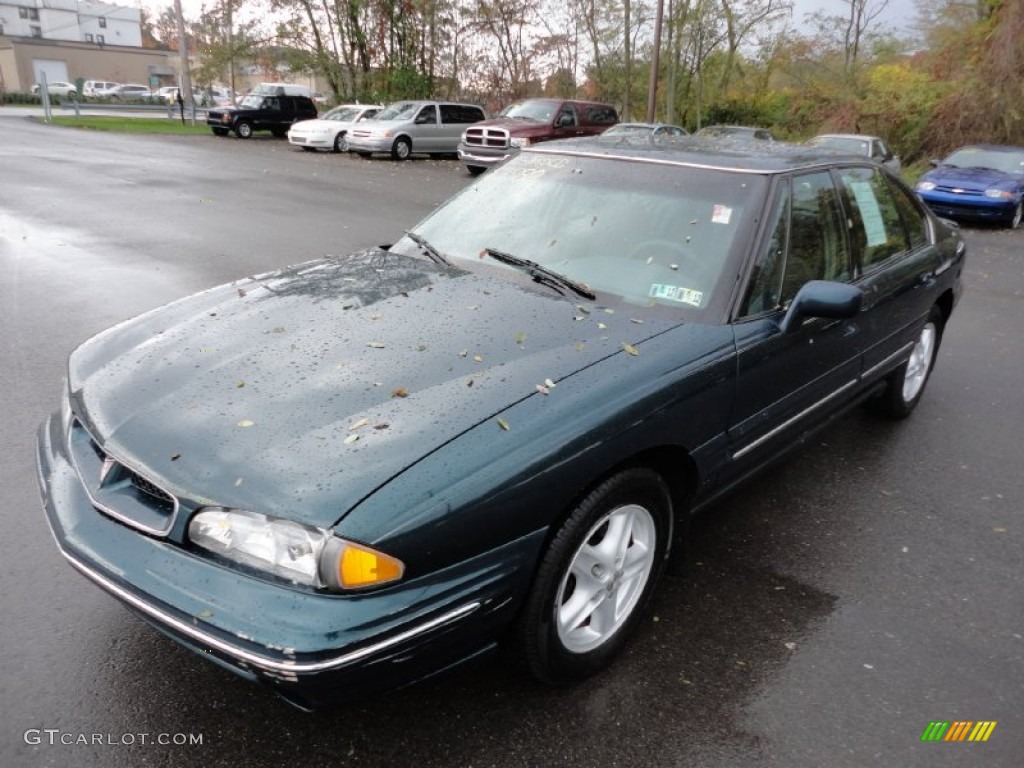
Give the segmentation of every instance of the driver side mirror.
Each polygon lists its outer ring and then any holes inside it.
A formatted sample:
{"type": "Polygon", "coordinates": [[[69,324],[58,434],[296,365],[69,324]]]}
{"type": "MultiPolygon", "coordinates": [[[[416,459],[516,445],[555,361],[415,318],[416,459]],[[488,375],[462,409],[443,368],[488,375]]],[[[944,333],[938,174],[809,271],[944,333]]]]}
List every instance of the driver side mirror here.
{"type": "Polygon", "coordinates": [[[806,318],[845,319],[853,318],[859,312],[862,301],[862,294],[859,288],[845,283],[819,280],[812,280],[803,285],[796,294],[780,324],[783,334],[797,332],[806,318]]]}
{"type": "Polygon", "coordinates": [[[556,123],[556,127],[568,127],[573,125],[573,119],[571,115],[564,114],[559,116],[556,123]]]}

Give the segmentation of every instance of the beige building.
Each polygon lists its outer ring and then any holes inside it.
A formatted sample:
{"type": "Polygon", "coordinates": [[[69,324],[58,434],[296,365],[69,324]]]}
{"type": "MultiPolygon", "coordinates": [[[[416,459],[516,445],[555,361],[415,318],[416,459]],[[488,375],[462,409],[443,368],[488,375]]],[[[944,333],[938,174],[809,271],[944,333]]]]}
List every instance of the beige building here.
{"type": "Polygon", "coordinates": [[[150,85],[174,84],[177,79],[173,52],[145,49],[139,47],[108,45],[101,46],[83,42],[62,41],[28,37],[0,37],[0,91],[13,92],[28,92],[40,79],[41,72],[45,72],[48,81],[74,82],[78,78],[150,85]]]}

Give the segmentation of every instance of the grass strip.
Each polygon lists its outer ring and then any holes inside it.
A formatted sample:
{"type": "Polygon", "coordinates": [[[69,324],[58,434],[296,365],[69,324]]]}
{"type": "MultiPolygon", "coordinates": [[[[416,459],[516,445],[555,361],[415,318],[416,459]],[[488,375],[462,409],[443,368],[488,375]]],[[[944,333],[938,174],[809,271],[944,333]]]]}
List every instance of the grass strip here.
{"type": "MultiPolygon", "coordinates": [[[[211,135],[209,127],[203,122],[198,122],[194,127],[187,119],[184,126],[178,117],[171,119],[163,117],[159,118],[129,118],[114,116],[57,116],[52,118],[51,123],[58,126],[112,132],[148,134],[203,135],[211,135]]],[[[42,121],[41,117],[35,119],[42,121]]]]}

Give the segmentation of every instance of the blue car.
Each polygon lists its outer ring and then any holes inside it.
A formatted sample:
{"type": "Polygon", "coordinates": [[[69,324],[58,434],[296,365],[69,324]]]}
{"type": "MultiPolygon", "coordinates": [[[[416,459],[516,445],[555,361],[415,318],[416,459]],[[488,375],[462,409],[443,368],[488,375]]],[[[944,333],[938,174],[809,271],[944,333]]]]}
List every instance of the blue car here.
{"type": "Polygon", "coordinates": [[[954,219],[1003,222],[1012,229],[1019,227],[1024,216],[1024,147],[993,145],[974,145],[963,147],[955,151],[922,176],[916,184],[916,190],[923,201],[938,215],[954,219]]]}

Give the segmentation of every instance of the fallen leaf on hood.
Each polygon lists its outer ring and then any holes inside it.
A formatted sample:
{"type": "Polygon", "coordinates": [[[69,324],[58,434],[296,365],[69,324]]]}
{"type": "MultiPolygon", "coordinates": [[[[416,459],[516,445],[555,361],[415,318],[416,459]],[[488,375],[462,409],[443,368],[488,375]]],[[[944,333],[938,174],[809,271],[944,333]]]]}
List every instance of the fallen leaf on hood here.
{"type": "Polygon", "coordinates": [[[249,419],[243,419],[237,422],[237,426],[242,427],[249,427],[254,426],[255,422],[249,419]]]}
{"type": "Polygon", "coordinates": [[[245,382],[241,380],[240,380],[235,383],[235,387],[237,388],[241,388],[245,387],[245,382]]]}
{"type": "Polygon", "coordinates": [[[459,356],[464,358],[467,357],[468,353],[468,349],[462,349],[458,354],[459,354],[459,356]]]}
{"type": "Polygon", "coordinates": [[[211,618],[214,614],[213,610],[204,610],[197,615],[200,618],[211,618]]]}
{"type": "Polygon", "coordinates": [[[476,362],[483,362],[483,357],[480,355],[474,355],[472,359],[476,362]]]}
{"type": "Polygon", "coordinates": [[[272,329],[271,329],[270,333],[284,333],[286,328],[282,327],[276,327],[272,329]]]}
{"type": "Polygon", "coordinates": [[[403,387],[399,387],[392,391],[392,397],[405,398],[409,395],[407,389],[403,387]]]}
{"type": "Polygon", "coordinates": [[[607,328],[606,324],[602,323],[598,323],[598,324],[597,328],[602,330],[607,328]]]}
{"type": "Polygon", "coordinates": [[[550,389],[542,384],[539,384],[535,386],[537,392],[543,395],[547,395],[550,393],[550,389]]]}
{"type": "Polygon", "coordinates": [[[359,440],[361,437],[357,434],[351,434],[344,439],[344,444],[351,444],[359,440]]]}
{"type": "Polygon", "coordinates": [[[179,453],[175,453],[170,456],[171,461],[175,461],[179,459],[182,455],[179,453]]]}
{"type": "Polygon", "coordinates": [[[390,424],[386,422],[382,422],[374,425],[373,428],[375,430],[383,430],[389,428],[390,424]]]}
{"type": "Polygon", "coordinates": [[[246,292],[243,288],[238,288],[237,291],[238,297],[242,297],[246,296],[246,292]]]}
{"type": "Polygon", "coordinates": [[[669,267],[672,270],[678,270],[678,264],[670,264],[669,267]]]}
{"type": "Polygon", "coordinates": [[[380,342],[370,342],[366,345],[370,348],[379,349],[385,348],[385,344],[380,342]]]}
{"type": "Polygon", "coordinates": [[[472,311],[477,310],[479,309],[479,305],[471,305],[467,307],[467,309],[472,311]]]}
{"type": "Polygon", "coordinates": [[[622,343],[622,347],[625,352],[632,356],[637,356],[639,353],[637,348],[627,343],[622,343]]]}
{"type": "Polygon", "coordinates": [[[417,347],[417,351],[426,351],[427,347],[425,344],[418,344],[417,347]]]}
{"type": "Polygon", "coordinates": [[[610,308],[603,308],[605,309],[603,311],[607,314],[614,314],[614,309],[610,308]]]}
{"type": "Polygon", "coordinates": [[[473,387],[474,383],[474,379],[471,378],[466,381],[466,386],[469,387],[473,387]]]}
{"type": "Polygon", "coordinates": [[[510,427],[507,421],[501,417],[497,417],[496,421],[499,427],[503,430],[508,431],[510,427]]]}
{"type": "Polygon", "coordinates": [[[546,378],[544,381],[544,385],[550,389],[552,389],[556,387],[555,381],[554,383],[552,379],[546,378]]]}
{"type": "Polygon", "coordinates": [[[582,305],[576,305],[576,309],[583,314],[586,315],[590,314],[590,310],[586,307],[582,305]]]}
{"type": "Polygon", "coordinates": [[[649,265],[653,263],[654,259],[654,258],[652,255],[650,258],[649,256],[646,262],[649,265]]]}
{"type": "Polygon", "coordinates": [[[362,418],[348,427],[348,430],[351,431],[357,430],[367,425],[370,421],[366,418],[362,418]]]}
{"type": "Polygon", "coordinates": [[[516,333],[515,339],[516,343],[520,345],[524,343],[527,338],[527,334],[521,331],[516,333]]]}
{"type": "Polygon", "coordinates": [[[579,351],[583,351],[585,348],[585,342],[581,341],[575,345],[575,350],[579,352],[579,351]]]}
{"type": "Polygon", "coordinates": [[[235,487],[236,487],[240,486],[243,482],[243,478],[242,477],[238,477],[234,483],[235,487]]]}

